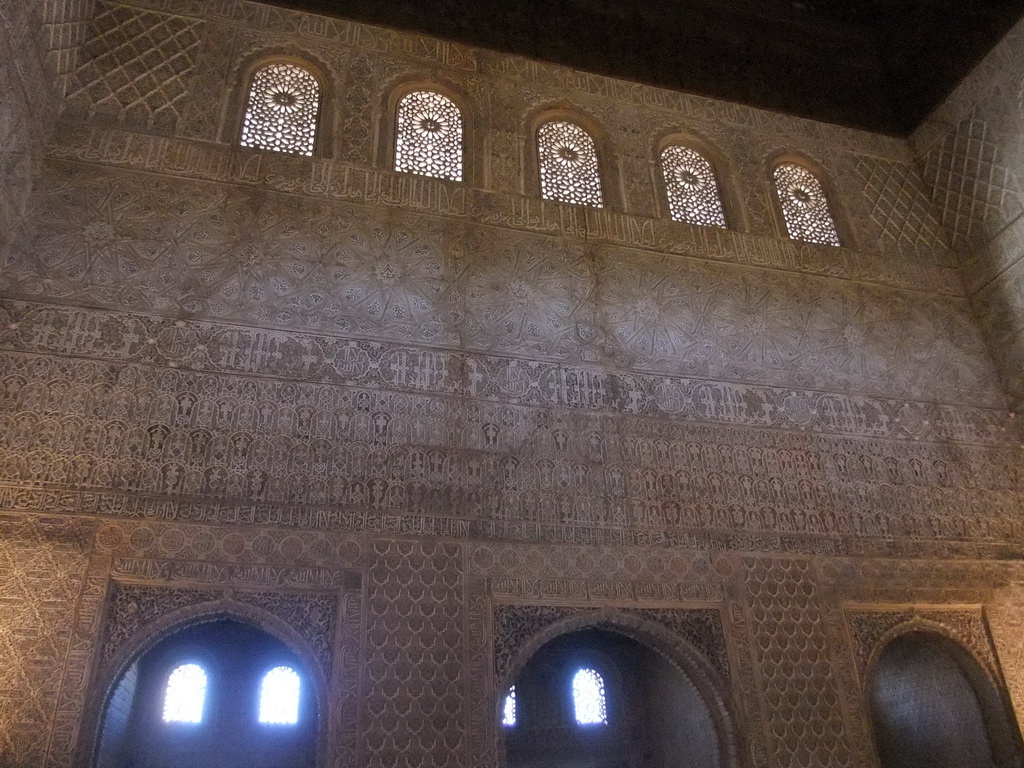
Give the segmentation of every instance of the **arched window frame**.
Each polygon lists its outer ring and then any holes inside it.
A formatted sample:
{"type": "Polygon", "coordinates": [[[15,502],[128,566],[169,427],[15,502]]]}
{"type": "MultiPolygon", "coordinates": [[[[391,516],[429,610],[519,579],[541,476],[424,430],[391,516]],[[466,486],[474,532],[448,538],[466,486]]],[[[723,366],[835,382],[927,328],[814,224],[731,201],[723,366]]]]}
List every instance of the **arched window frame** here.
{"type": "Polygon", "coordinates": [[[335,105],[335,78],[329,74],[329,70],[315,58],[302,51],[289,48],[282,48],[262,51],[244,60],[233,73],[226,114],[221,132],[221,140],[243,151],[263,153],[270,157],[311,158],[330,158],[334,155],[333,136],[335,105]],[[251,87],[255,76],[261,69],[274,64],[289,64],[302,68],[313,76],[320,88],[320,101],[316,124],[312,155],[280,152],[242,145],[241,140],[251,87]]]}
{"type": "Polygon", "coordinates": [[[302,675],[289,663],[280,663],[267,668],[259,677],[257,693],[257,721],[261,725],[290,727],[298,725],[301,714],[302,685],[302,675]],[[285,721],[264,719],[265,714],[265,688],[270,677],[279,670],[284,670],[294,676],[296,685],[294,701],[290,703],[294,710],[294,719],[285,721]]]}
{"type": "MultiPolygon", "coordinates": [[[[102,663],[90,687],[86,711],[83,716],[84,729],[81,744],[82,754],[95,755],[98,749],[106,709],[118,681],[127,670],[160,642],[180,630],[212,620],[227,619],[250,625],[280,640],[297,656],[298,668],[317,713],[315,730],[317,747],[315,766],[326,765],[330,741],[328,733],[330,720],[324,713],[329,712],[328,679],[314,650],[306,639],[284,620],[262,609],[227,599],[221,601],[182,608],[145,625],[108,660],[102,663]]],[[[214,661],[208,658],[200,646],[197,651],[174,659],[164,666],[164,676],[169,675],[172,669],[194,658],[201,658],[201,666],[208,670],[208,686],[217,686],[218,672],[214,661]]],[[[161,719],[163,698],[147,688],[145,694],[147,717],[161,719]]],[[[253,687],[253,696],[259,695],[253,687]]]]}
{"type": "MultiPolygon", "coordinates": [[[[719,199],[721,203],[725,220],[725,227],[713,227],[737,231],[745,231],[746,227],[742,214],[742,208],[733,183],[736,174],[727,155],[719,151],[713,143],[692,132],[679,130],[670,130],[660,135],[651,145],[652,153],[650,162],[652,173],[652,181],[656,194],[659,216],[673,221],[668,188],[665,178],[662,157],[664,150],[673,146],[680,146],[697,152],[709,163],[715,176],[719,199]]],[[[679,221],[692,226],[709,226],[679,221]]]]}
{"type": "Polygon", "coordinates": [[[479,112],[463,91],[446,81],[403,78],[385,90],[386,95],[380,109],[381,118],[377,134],[376,165],[383,170],[441,183],[471,186],[485,186],[485,178],[480,132],[477,128],[479,121],[479,112]],[[433,91],[452,101],[462,114],[462,181],[448,180],[416,173],[396,170],[398,111],[401,101],[410,94],[419,91],[433,91]]]}
{"type": "Polygon", "coordinates": [[[766,168],[766,176],[773,204],[779,236],[794,242],[825,247],[836,247],[849,248],[854,247],[849,229],[846,224],[839,198],[830,177],[819,164],[813,162],[802,156],[788,154],[774,157],[766,168]],[[816,178],[824,192],[830,216],[837,235],[838,245],[818,243],[793,237],[790,233],[781,198],[777,185],[775,175],[777,169],[784,164],[791,164],[799,166],[816,178]]]}
{"type": "Polygon", "coordinates": [[[862,690],[864,711],[871,726],[870,732],[875,754],[879,754],[876,728],[868,699],[875,684],[879,661],[883,653],[893,641],[910,636],[916,636],[934,644],[958,666],[973,692],[980,707],[995,762],[995,768],[1008,768],[1019,765],[1024,746],[1021,741],[1013,706],[1006,684],[998,669],[993,669],[967,639],[952,631],[944,625],[921,617],[916,617],[891,629],[875,642],[869,653],[864,673],[865,684],[862,690]]]}
{"type": "Polygon", "coordinates": [[[597,121],[582,111],[570,106],[555,105],[541,108],[528,117],[525,124],[527,143],[524,159],[525,166],[523,175],[525,195],[534,196],[547,202],[602,210],[623,211],[624,196],[616,156],[607,133],[597,121]],[[540,167],[539,138],[538,132],[543,125],[553,121],[562,121],[572,123],[585,130],[593,141],[597,158],[599,179],[603,202],[601,207],[558,201],[543,197],[540,167]]]}
{"type": "Polygon", "coordinates": [[[209,663],[199,658],[189,657],[180,658],[167,665],[162,678],[163,682],[158,698],[159,719],[167,726],[196,726],[201,725],[208,719],[207,703],[210,696],[210,680],[211,676],[209,663]],[[202,696],[198,705],[200,717],[196,720],[189,720],[167,719],[166,714],[167,710],[168,698],[171,692],[171,682],[176,673],[181,669],[192,666],[197,667],[203,674],[202,696]]]}
{"type": "Polygon", "coordinates": [[[588,728],[595,727],[599,728],[609,725],[611,721],[611,710],[609,692],[609,677],[608,672],[603,665],[586,660],[570,666],[568,679],[570,694],[570,711],[572,724],[577,727],[588,728]],[[591,672],[596,678],[600,685],[600,707],[603,718],[603,722],[594,722],[580,723],[579,718],[579,704],[576,694],[576,681],[579,675],[585,672],[591,672]]]}

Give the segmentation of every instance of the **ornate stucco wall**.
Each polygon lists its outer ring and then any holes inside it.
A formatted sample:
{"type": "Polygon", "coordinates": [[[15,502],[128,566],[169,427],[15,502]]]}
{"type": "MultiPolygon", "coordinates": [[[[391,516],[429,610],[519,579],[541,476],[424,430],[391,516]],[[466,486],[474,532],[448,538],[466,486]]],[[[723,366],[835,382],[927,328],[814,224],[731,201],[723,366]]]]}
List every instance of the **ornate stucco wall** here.
{"type": "Polygon", "coordinates": [[[608,622],[644,637],[673,638],[716,669],[742,766],[875,766],[862,690],[874,649],[902,626],[929,626],[962,642],[996,683],[1018,694],[1024,684],[1018,621],[1022,590],[1020,434],[943,224],[944,217],[905,142],[394,32],[242,2],[100,2],[87,26],[81,11],[25,23],[24,50],[33,51],[62,112],[35,120],[27,96],[17,108],[29,169],[5,182],[11,226],[0,284],[0,592],[7,615],[0,631],[0,753],[8,764],[62,766],[86,759],[105,686],[144,640],[207,613],[242,615],[306,649],[326,689],[325,765],[497,765],[496,702],[518,652],[560,622],[608,622]],[[327,80],[321,140],[314,158],[279,156],[235,147],[246,71],[264,56],[307,58],[327,80]],[[409,82],[438,83],[460,97],[467,114],[468,184],[456,184],[389,172],[391,95],[409,82]],[[531,181],[530,122],[545,108],[576,111],[599,128],[613,204],[600,211],[541,201],[531,181]],[[698,137],[718,162],[733,227],[727,231],[674,223],[658,213],[656,142],[673,133],[698,137]],[[845,248],[799,244],[784,238],[768,181],[773,160],[803,156],[828,180],[845,248]],[[65,17],[75,44],[61,50],[45,37],[65,17]]]}
{"type": "Polygon", "coordinates": [[[1024,191],[1024,133],[1021,128],[1022,104],[1019,73],[1024,56],[1024,27],[1019,23],[936,111],[914,133],[911,144],[963,270],[965,287],[1004,381],[1013,408],[1019,411],[1024,393],[1024,289],[1022,278],[1024,191]]]}

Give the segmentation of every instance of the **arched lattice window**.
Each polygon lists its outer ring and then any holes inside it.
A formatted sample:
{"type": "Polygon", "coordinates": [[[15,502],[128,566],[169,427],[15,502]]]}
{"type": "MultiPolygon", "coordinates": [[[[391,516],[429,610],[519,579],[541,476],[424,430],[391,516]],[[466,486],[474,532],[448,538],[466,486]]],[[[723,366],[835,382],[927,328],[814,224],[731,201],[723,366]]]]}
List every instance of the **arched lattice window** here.
{"type": "Polygon", "coordinates": [[[569,203],[602,207],[603,199],[597,152],[593,138],[581,127],[573,123],[561,120],[552,120],[541,125],[537,133],[540,177],[542,196],[546,199],[569,203]]]}
{"type": "Polygon", "coordinates": [[[661,163],[664,182],[669,204],[671,218],[676,221],[708,226],[726,227],[724,211],[714,170],[710,162],[698,152],[688,147],[672,144],[661,151],[661,163]]]}
{"type": "Polygon", "coordinates": [[[575,718],[579,725],[600,725],[607,724],[607,714],[604,682],[602,676],[593,669],[584,668],[577,671],[573,677],[572,684],[575,718]]]}
{"type": "Polygon", "coordinates": [[[263,67],[254,74],[248,96],[241,137],[242,146],[310,156],[313,152],[321,95],[320,83],[309,71],[291,63],[274,63],[263,67]]]}
{"type": "Polygon", "coordinates": [[[512,727],[516,725],[517,719],[516,696],[516,688],[513,684],[509,689],[504,701],[502,721],[502,725],[506,727],[512,727]]]}
{"type": "Polygon", "coordinates": [[[164,722],[201,723],[208,677],[202,667],[193,663],[177,666],[169,675],[165,690],[163,716],[164,722]]]}
{"type": "Polygon", "coordinates": [[[461,110],[452,100],[439,93],[430,91],[414,91],[403,97],[398,104],[396,126],[395,170],[461,182],[463,176],[463,120],[461,110]]]}
{"type": "Polygon", "coordinates": [[[808,242],[836,246],[840,245],[838,234],[823,185],[813,173],[803,166],[795,163],[782,163],[776,167],[773,174],[776,191],[779,198],[787,230],[791,238],[808,242]]]}
{"type": "Polygon", "coordinates": [[[260,688],[259,711],[259,722],[267,724],[296,724],[298,720],[300,689],[301,684],[299,676],[295,670],[286,666],[279,666],[270,670],[264,675],[260,688]]]}

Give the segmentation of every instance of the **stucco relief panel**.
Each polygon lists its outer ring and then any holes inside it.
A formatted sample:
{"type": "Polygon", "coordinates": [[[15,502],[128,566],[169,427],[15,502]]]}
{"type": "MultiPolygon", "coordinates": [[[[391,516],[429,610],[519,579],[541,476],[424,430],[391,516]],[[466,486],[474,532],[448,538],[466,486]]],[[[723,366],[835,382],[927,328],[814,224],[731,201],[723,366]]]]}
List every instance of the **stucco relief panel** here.
{"type": "Polygon", "coordinates": [[[88,527],[77,521],[15,516],[0,516],[0,601],[4,606],[4,619],[0,623],[0,650],[5,660],[0,672],[0,752],[6,764],[19,768],[45,765],[58,709],[67,658],[74,644],[87,646],[90,627],[80,628],[75,624],[75,608],[84,586],[88,562],[86,548],[90,534],[88,527]]]}
{"type": "Polygon", "coordinates": [[[918,172],[910,163],[879,158],[866,155],[852,155],[842,164],[862,186],[859,194],[850,190],[844,198],[852,202],[858,202],[866,208],[867,217],[863,224],[862,243],[865,248],[878,248],[884,252],[910,259],[918,258],[945,262],[951,259],[946,244],[946,234],[938,218],[938,214],[918,172]]]}
{"type": "Polygon", "coordinates": [[[998,591],[990,605],[986,606],[986,615],[999,663],[1017,719],[1018,724],[1024,724],[1024,617],[1024,588],[1019,584],[1012,584],[998,591]]]}
{"type": "Polygon", "coordinates": [[[1016,408],[1019,408],[1024,394],[1024,261],[1017,261],[1004,272],[987,284],[973,299],[979,323],[1002,375],[1003,382],[1016,408]]]}
{"type": "Polygon", "coordinates": [[[193,75],[206,25],[199,19],[138,10],[104,3],[99,5],[91,24],[91,32],[83,47],[83,62],[68,78],[68,105],[72,108],[127,122],[145,129],[156,129],[168,132],[175,129],[189,95],[193,75]]]}
{"type": "Polygon", "coordinates": [[[515,535],[559,536],[553,526],[623,535],[622,530],[802,533],[964,540],[1015,540],[1018,531],[1016,449],[848,438],[739,427],[687,425],[642,418],[494,403],[467,403],[461,398],[233,376],[10,354],[4,359],[2,431],[5,507],[32,503],[109,515],[187,516],[204,520],[324,528],[381,527],[383,513],[413,515],[403,524],[500,537],[503,526],[533,525],[515,535]],[[60,488],[49,502],[32,494],[60,488]]]}
{"type": "Polygon", "coordinates": [[[846,390],[888,391],[901,397],[932,396],[939,390],[992,389],[995,375],[965,306],[913,294],[898,294],[870,287],[799,278],[766,271],[744,271],[698,262],[639,255],[624,259],[619,252],[604,251],[601,258],[597,304],[605,328],[607,349],[612,360],[625,367],[662,370],[726,380],[758,379],[778,386],[813,387],[828,381],[828,386],[846,390]]]}
{"type": "Polygon", "coordinates": [[[920,158],[924,179],[931,185],[933,201],[942,213],[942,222],[951,233],[952,245],[969,249],[981,247],[1024,211],[1020,195],[1022,188],[1015,170],[1007,164],[1000,142],[1001,136],[973,110],[920,158]]]}
{"type": "Polygon", "coordinates": [[[450,544],[403,541],[380,541],[373,544],[372,562],[368,572],[365,664],[362,672],[369,691],[364,704],[366,715],[362,739],[367,766],[401,765],[442,766],[465,764],[473,759],[467,752],[465,659],[467,654],[465,622],[466,600],[461,548],[450,544]]]}
{"type": "Polygon", "coordinates": [[[348,335],[541,354],[568,361],[592,358],[638,369],[800,388],[817,388],[994,405],[1000,402],[994,371],[962,303],[915,294],[611,248],[601,249],[592,272],[585,258],[550,239],[514,237],[471,225],[446,227],[426,216],[383,217],[358,206],[311,202],[305,198],[191,182],[165,182],[148,175],[86,170],[55,162],[47,172],[47,189],[35,199],[36,231],[17,244],[8,264],[9,292],[32,296],[43,294],[136,310],[231,320],[252,325],[320,330],[348,335]]]}
{"type": "Polygon", "coordinates": [[[824,626],[827,611],[809,563],[801,560],[757,558],[743,558],[743,580],[745,585],[747,609],[756,637],[751,649],[754,653],[765,725],[766,747],[770,760],[789,765],[852,765],[859,750],[850,741],[852,734],[844,720],[841,689],[836,673],[837,660],[824,626]]]}

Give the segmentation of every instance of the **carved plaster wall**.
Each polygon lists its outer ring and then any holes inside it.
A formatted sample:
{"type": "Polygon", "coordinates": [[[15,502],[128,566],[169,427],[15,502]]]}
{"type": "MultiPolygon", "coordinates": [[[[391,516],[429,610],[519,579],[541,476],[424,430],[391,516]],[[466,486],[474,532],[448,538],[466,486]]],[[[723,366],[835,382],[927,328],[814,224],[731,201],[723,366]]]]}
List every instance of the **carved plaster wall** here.
{"type": "Polygon", "coordinates": [[[1018,72],[1024,56],[1024,28],[1019,23],[912,137],[913,148],[962,266],[965,285],[1015,408],[1019,408],[1024,388],[1024,320],[1024,285],[1021,278],[1021,258],[1024,253],[1021,216],[1024,212],[1024,136],[1021,131],[1022,97],[1018,72]]]}
{"type": "Polygon", "coordinates": [[[29,42],[63,110],[36,120],[26,99],[13,101],[9,146],[26,161],[1,178],[3,271],[0,288],[0,597],[13,619],[1,621],[0,762],[18,766],[85,766],[110,660],[163,620],[125,607],[240,601],[310,630],[305,637],[329,681],[324,766],[498,766],[497,687],[511,653],[543,635],[545,619],[613,613],[652,623],[698,651],[723,684],[723,707],[735,715],[737,763],[747,766],[875,766],[846,605],[896,612],[969,605],[982,630],[991,612],[997,665],[1018,702],[1024,668],[1013,628],[1023,546],[1019,430],[973,312],[954,249],[971,232],[931,196],[935,174],[900,141],[400,33],[238,1],[137,0],[68,6],[2,29],[29,42]],[[320,141],[311,159],[236,147],[246,73],[267,55],[307,60],[326,81],[320,141]],[[464,102],[469,183],[459,184],[392,172],[387,165],[394,89],[435,81],[464,102]],[[615,204],[600,210],[542,201],[531,183],[530,122],[549,107],[576,112],[601,128],[615,204]],[[666,135],[694,136],[711,149],[729,202],[731,230],[676,224],[660,213],[654,150],[666,135]],[[843,248],[799,244],[785,238],[769,181],[773,160],[794,155],[820,169],[832,193],[843,248]],[[547,618],[520,624],[513,644],[507,617],[547,618]]]}

